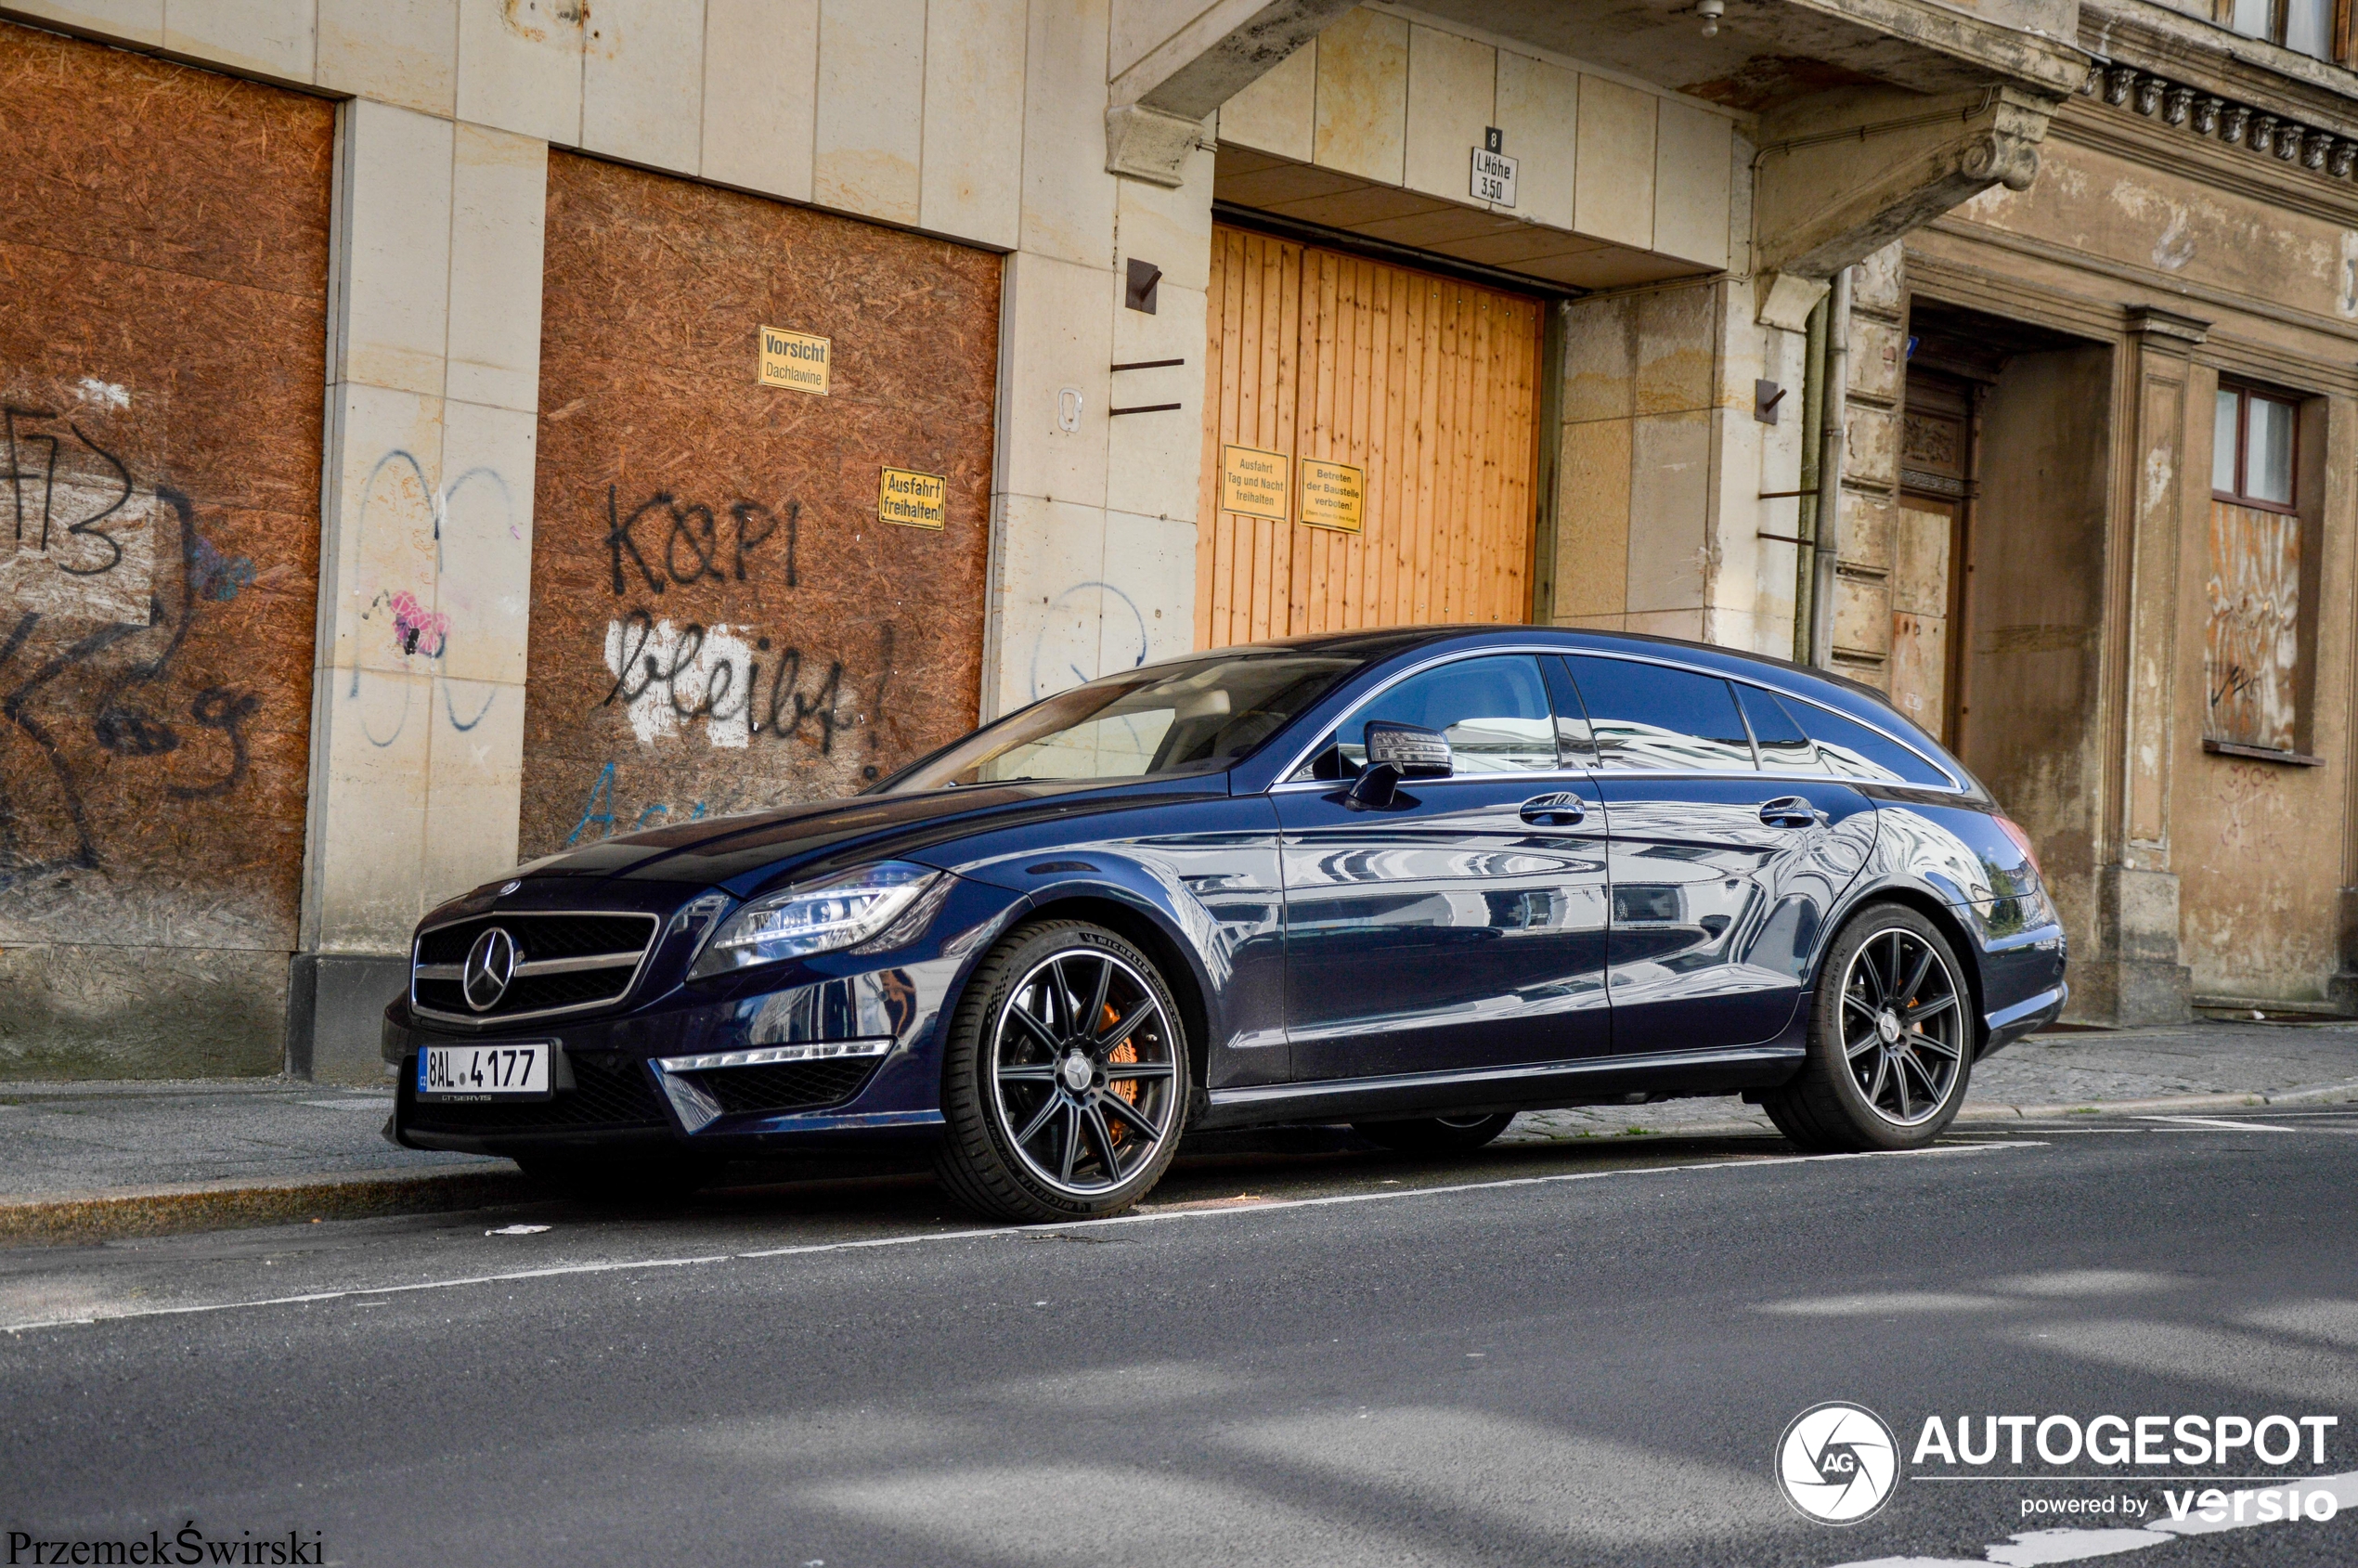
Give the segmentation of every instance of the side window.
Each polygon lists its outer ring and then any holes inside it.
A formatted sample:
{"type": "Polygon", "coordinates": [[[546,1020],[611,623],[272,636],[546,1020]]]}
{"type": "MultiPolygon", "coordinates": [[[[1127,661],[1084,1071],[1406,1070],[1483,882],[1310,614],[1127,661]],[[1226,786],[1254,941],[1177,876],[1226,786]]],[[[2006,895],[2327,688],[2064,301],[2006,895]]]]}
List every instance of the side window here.
{"type": "Polygon", "coordinates": [[[1762,768],[1771,771],[1825,772],[1816,747],[1778,697],[1765,690],[1740,682],[1734,688],[1758,750],[1762,768]]]}
{"type": "Polygon", "coordinates": [[[1727,681],[1720,678],[1623,659],[1572,655],[1566,658],[1587,711],[1602,768],[1617,770],[1752,771],[1756,767],[1751,741],[1727,681]]]}
{"type": "Polygon", "coordinates": [[[1954,788],[1954,782],[1914,751],[1864,725],[1811,704],[1796,702],[1790,708],[1813,740],[1817,742],[1825,771],[1840,775],[1883,783],[1902,783],[1941,788],[1954,788]]]}
{"type": "Polygon", "coordinates": [[[1454,771],[1460,774],[1551,771],[1558,766],[1550,706],[1536,657],[1518,654],[1474,657],[1441,666],[1407,679],[1363,705],[1337,727],[1334,748],[1344,765],[1335,771],[1345,776],[1355,773],[1365,759],[1364,731],[1369,721],[1404,722],[1441,731],[1451,743],[1454,771]]]}

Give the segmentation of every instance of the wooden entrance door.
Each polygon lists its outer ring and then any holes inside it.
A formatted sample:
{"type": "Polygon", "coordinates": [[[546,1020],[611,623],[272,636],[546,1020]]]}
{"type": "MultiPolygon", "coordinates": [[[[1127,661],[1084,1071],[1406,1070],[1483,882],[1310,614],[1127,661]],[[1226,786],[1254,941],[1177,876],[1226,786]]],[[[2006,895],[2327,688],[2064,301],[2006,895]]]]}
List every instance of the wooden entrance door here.
{"type": "Polygon", "coordinates": [[[1888,689],[1893,704],[1922,728],[1951,745],[1958,744],[1961,698],[1954,635],[1961,626],[1965,574],[1971,569],[1963,545],[1972,486],[1972,383],[1936,372],[1911,370],[1903,424],[1902,481],[1892,543],[1891,583],[1892,633],[1888,689]]]}
{"type": "Polygon", "coordinates": [[[1195,640],[1199,647],[1366,626],[1526,621],[1530,609],[1542,305],[1522,296],[1221,225],[1213,231],[1195,640]]]}

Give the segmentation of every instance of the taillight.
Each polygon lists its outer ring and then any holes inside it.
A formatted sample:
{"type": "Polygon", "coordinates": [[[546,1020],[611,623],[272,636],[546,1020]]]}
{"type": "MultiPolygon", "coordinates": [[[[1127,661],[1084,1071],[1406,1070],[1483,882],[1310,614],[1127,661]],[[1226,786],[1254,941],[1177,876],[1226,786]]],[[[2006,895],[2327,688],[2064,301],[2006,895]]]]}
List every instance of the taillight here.
{"type": "Polygon", "coordinates": [[[2043,874],[2040,869],[2034,847],[2025,830],[2011,818],[1999,812],[1992,817],[1996,824],[2021,851],[2032,871],[2043,886],[2043,874]]]}

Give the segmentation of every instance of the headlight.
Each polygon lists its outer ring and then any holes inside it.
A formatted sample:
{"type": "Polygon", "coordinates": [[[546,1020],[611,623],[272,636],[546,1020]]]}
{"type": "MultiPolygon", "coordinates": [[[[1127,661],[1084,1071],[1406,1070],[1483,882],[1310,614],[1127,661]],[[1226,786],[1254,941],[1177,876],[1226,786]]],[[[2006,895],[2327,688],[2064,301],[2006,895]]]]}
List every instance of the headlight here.
{"type": "Polygon", "coordinates": [[[858,944],[884,929],[941,874],[924,866],[887,861],[828,881],[764,897],[745,904],[714,929],[690,971],[690,978],[704,978],[748,966],[837,950],[858,944]]]}

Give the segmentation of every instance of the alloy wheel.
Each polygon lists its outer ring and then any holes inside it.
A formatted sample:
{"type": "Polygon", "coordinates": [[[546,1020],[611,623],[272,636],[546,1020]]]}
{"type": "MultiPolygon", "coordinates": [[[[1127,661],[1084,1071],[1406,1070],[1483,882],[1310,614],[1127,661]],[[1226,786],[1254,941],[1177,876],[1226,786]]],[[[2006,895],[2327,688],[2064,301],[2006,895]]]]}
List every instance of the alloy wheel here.
{"type": "Polygon", "coordinates": [[[1963,1066],[1966,1016],[1962,990],[1946,959],[1915,930],[1895,926],[1873,933],[1854,952],[1843,983],[1841,1016],[1843,1056],[1860,1095],[1878,1117],[1897,1126],[1912,1127],[1930,1121],[1945,1104],[1963,1066]]]}
{"type": "Polygon", "coordinates": [[[1036,1178],[1067,1194],[1094,1197],[1120,1186],[1149,1162],[1178,1125],[1174,1052],[1179,1037],[1153,985],[1129,964],[1094,948],[1073,948],[1037,963],[1011,990],[993,1028],[989,1058],[993,1110],[1007,1142],[1036,1178]]]}

